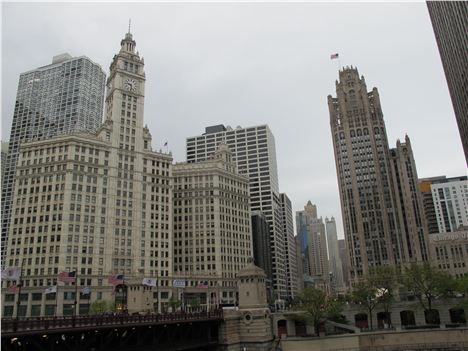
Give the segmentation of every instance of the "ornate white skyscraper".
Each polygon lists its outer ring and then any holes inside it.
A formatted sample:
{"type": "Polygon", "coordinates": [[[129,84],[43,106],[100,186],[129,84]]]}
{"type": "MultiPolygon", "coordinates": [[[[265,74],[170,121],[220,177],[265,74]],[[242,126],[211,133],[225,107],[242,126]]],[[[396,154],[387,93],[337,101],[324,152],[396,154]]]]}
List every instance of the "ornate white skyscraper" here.
{"type": "MultiPolygon", "coordinates": [[[[17,190],[14,197],[7,255],[7,266],[23,266],[24,294],[34,295],[34,303],[20,305],[19,316],[54,315],[56,306],[58,315],[73,314],[73,286],[58,284],[58,300],[51,300],[43,294],[44,286],[57,285],[57,274],[62,271],[77,271],[78,285],[91,287],[91,299],[77,302],[78,313],[86,313],[89,303],[97,299],[115,299],[116,307],[130,311],[153,310],[168,302],[173,270],[172,209],[171,179],[172,175],[172,155],[151,150],[151,136],[143,121],[145,82],[144,61],[135,50],[135,42],[129,32],[121,42],[120,50],[113,58],[107,85],[105,120],[96,133],[69,134],[45,140],[21,144],[17,172],[17,190]],[[112,295],[114,288],[105,277],[123,273],[126,282],[112,295]],[[141,286],[143,276],[158,278],[158,289],[152,293],[151,288],[141,286]]],[[[4,316],[13,315],[14,307],[8,296],[3,299],[5,305],[4,316]]]]}

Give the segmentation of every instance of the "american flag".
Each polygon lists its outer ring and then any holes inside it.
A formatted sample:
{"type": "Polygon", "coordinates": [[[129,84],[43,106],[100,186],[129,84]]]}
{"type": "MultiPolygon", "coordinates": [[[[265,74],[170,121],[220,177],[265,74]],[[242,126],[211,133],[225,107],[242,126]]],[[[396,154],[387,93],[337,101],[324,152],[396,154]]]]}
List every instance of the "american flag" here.
{"type": "Polygon", "coordinates": [[[201,281],[203,282],[199,282],[199,284],[195,287],[200,288],[208,288],[208,281],[201,281]]]}
{"type": "Polygon", "coordinates": [[[113,285],[118,285],[123,284],[124,279],[124,275],[123,274],[120,274],[116,275],[112,275],[108,277],[108,282],[113,285]]]}
{"type": "Polygon", "coordinates": [[[19,285],[13,284],[15,285],[10,285],[12,286],[8,287],[7,291],[10,293],[15,293],[19,292],[19,285]]]}
{"type": "Polygon", "coordinates": [[[71,283],[76,282],[76,271],[72,271],[74,272],[62,272],[58,274],[58,281],[64,282],[67,283],[71,283]]]}
{"type": "Polygon", "coordinates": [[[337,53],[333,53],[335,54],[331,54],[330,57],[331,60],[336,59],[340,58],[339,57],[339,54],[337,53]]]}

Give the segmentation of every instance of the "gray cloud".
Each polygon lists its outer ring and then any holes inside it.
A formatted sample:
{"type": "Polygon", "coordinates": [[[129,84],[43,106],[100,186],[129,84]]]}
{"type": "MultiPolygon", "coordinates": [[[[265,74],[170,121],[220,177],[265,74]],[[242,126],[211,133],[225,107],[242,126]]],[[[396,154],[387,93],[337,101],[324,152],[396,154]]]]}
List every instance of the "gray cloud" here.
{"type": "Polygon", "coordinates": [[[268,123],[275,135],[281,190],[289,194],[295,210],[300,210],[308,199],[317,204],[320,215],[341,218],[326,96],[333,93],[338,64],[329,60],[330,53],[339,52],[342,65],[355,65],[366,78],[369,90],[374,86],[379,87],[390,144],[408,133],[411,139],[420,176],[465,174],[463,154],[443,72],[425,3],[361,4],[335,3],[48,3],[4,3],[2,37],[2,139],[8,139],[19,73],[50,63],[53,55],[66,51],[75,56],[85,55],[102,65],[106,71],[127,28],[128,18],[132,18],[132,31],[137,42],[137,48],[145,58],[147,79],[145,118],[153,136],[153,146],[158,149],[167,140],[177,162],[185,159],[185,138],[202,133],[207,125],[222,123],[233,126],[247,126],[268,123]]]}

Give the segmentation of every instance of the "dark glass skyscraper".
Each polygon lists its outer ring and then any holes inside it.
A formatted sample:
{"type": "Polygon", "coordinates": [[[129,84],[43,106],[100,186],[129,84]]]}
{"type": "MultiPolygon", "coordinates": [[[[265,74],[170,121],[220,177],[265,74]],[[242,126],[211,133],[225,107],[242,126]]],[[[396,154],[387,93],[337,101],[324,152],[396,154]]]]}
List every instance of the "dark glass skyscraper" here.
{"type": "Polygon", "coordinates": [[[437,42],[448,85],[464,151],[467,164],[468,164],[468,1],[428,1],[427,4],[437,42]]]}

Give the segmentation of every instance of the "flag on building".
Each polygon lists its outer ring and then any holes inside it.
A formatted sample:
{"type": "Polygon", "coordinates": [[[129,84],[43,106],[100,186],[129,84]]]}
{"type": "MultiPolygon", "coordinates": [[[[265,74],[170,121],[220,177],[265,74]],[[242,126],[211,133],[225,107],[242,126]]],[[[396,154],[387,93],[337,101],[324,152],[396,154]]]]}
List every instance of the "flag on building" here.
{"type": "Polygon", "coordinates": [[[88,287],[84,287],[80,289],[81,294],[86,295],[90,294],[91,293],[91,289],[88,287]]]}
{"type": "Polygon", "coordinates": [[[152,286],[156,287],[157,285],[157,279],[155,278],[143,278],[142,285],[151,286],[152,286]]]}
{"type": "Polygon", "coordinates": [[[55,286],[51,286],[45,289],[45,294],[47,294],[56,293],[57,291],[57,285],[53,285],[55,286]]]}
{"type": "Polygon", "coordinates": [[[199,282],[199,284],[195,287],[200,288],[208,288],[208,281],[201,281],[203,282],[199,282]]]}
{"type": "Polygon", "coordinates": [[[185,288],[186,286],[186,282],[185,280],[175,279],[173,281],[173,287],[178,288],[185,288]]]}
{"type": "Polygon", "coordinates": [[[67,283],[71,283],[76,282],[76,271],[72,271],[74,272],[62,272],[58,274],[58,281],[64,282],[67,283]]]}
{"type": "Polygon", "coordinates": [[[337,53],[333,53],[335,54],[331,54],[330,57],[331,60],[336,59],[340,58],[339,57],[339,54],[337,53]]]}
{"type": "Polygon", "coordinates": [[[2,269],[1,277],[2,279],[7,280],[19,280],[21,275],[21,268],[19,267],[6,267],[3,271],[2,269]]]}
{"type": "Polygon", "coordinates": [[[108,282],[113,285],[118,285],[123,284],[124,280],[124,276],[123,274],[120,274],[116,275],[112,275],[108,277],[108,282]]]}
{"type": "Polygon", "coordinates": [[[10,293],[18,293],[19,291],[19,285],[14,284],[7,288],[7,291],[10,293]]]}

